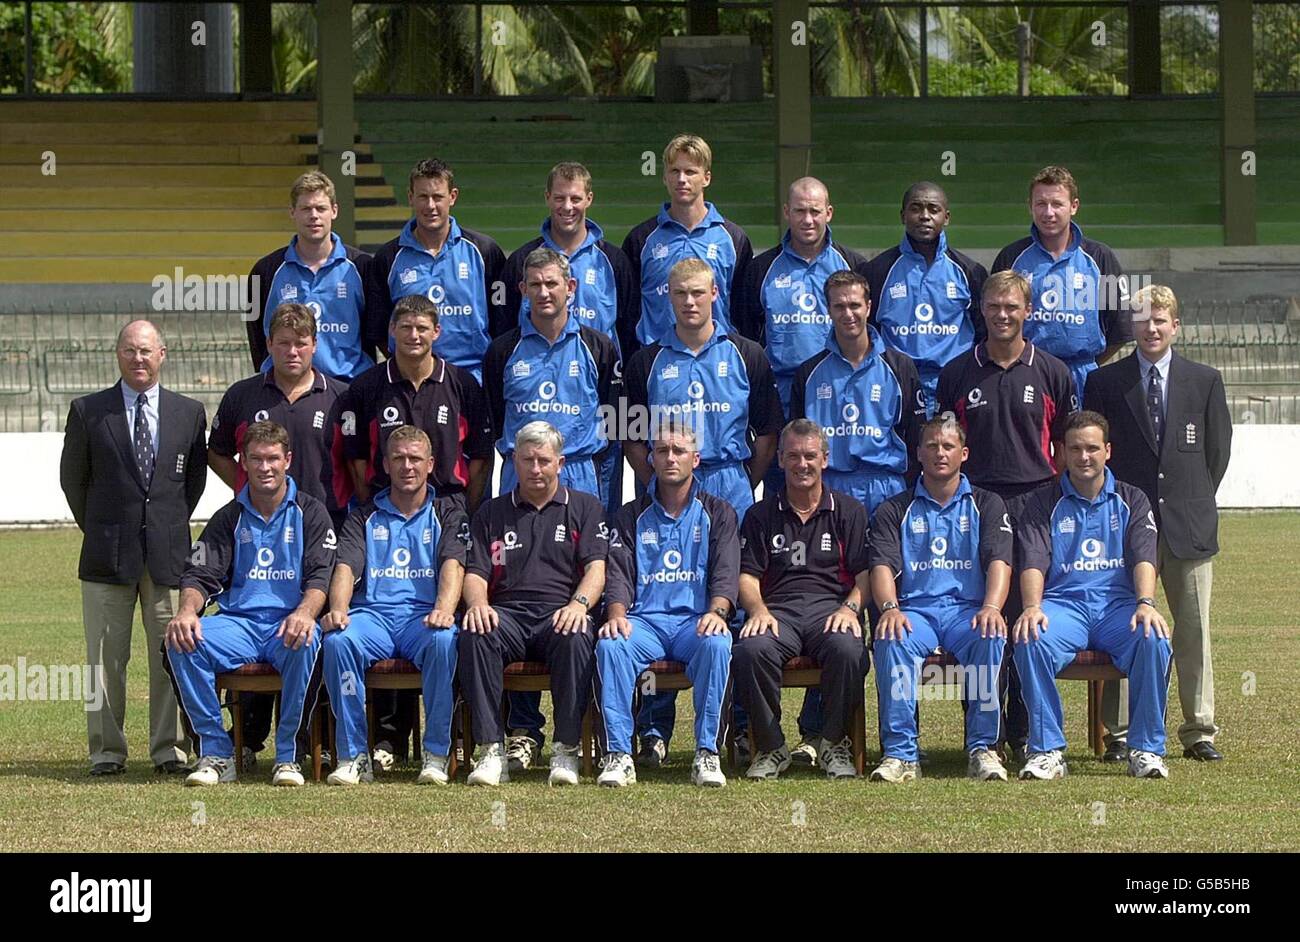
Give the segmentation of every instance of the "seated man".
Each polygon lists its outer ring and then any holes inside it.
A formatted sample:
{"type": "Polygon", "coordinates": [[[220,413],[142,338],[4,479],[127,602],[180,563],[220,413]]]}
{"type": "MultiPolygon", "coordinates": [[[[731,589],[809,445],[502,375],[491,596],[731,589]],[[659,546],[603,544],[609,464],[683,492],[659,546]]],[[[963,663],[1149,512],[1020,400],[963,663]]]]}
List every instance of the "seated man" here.
{"type": "Polygon", "coordinates": [[[863,698],[863,679],[870,666],[861,628],[862,605],[868,591],[867,512],[862,503],[822,485],[822,473],[828,461],[828,440],[821,426],[809,419],[790,421],[781,433],[779,458],[787,486],[754,505],[745,515],[741,533],[740,606],[749,614],[734,650],[734,673],[737,696],[749,716],[756,753],[746,775],[756,779],[776,778],[792,761],[780,727],[782,670],[787,660],[802,655],[812,657],[821,668],[823,735],[818,761],[829,778],[856,778],[848,733],[850,719],[863,698]]]}
{"type": "Polygon", "coordinates": [[[452,733],[453,684],[456,662],[455,612],[461,594],[469,526],[460,495],[436,497],[430,479],[434,463],[431,440],[423,430],[407,425],[394,429],[385,442],[384,471],[391,484],[348,516],[339,539],[338,558],[329,593],[329,610],[320,623],[324,637],[324,677],[337,723],[336,746],[340,763],[327,780],[332,786],[374,781],[367,732],[365,673],[376,661],[396,657],[410,659],[421,671],[425,713],[422,769],[417,778],[419,784],[446,784],[452,733]],[[360,602],[349,611],[358,586],[363,593],[360,602]]]}
{"type": "Polygon", "coordinates": [[[1013,627],[1013,656],[1020,674],[1029,724],[1028,758],[1018,777],[1022,779],[1054,779],[1066,775],[1061,701],[1054,677],[1084,648],[1105,651],[1129,681],[1129,775],[1165,778],[1165,711],[1171,650],[1167,623],[1154,607],[1158,531],[1147,498],[1139,488],[1117,480],[1106,466],[1111,454],[1107,419],[1087,409],[1070,416],[1064,432],[1066,475],[1032,493],[1017,521],[1016,558],[1025,608],[1013,627]]]}
{"type": "Polygon", "coordinates": [[[881,615],[876,626],[874,649],[883,761],[871,774],[872,781],[905,782],[920,777],[916,714],[920,666],[940,646],[963,666],[967,701],[971,704],[967,725],[968,778],[1007,781],[1007,773],[993,750],[997,740],[1000,711],[997,686],[1007,630],[1001,610],[1007,596],[1011,573],[1012,531],[1004,501],[994,493],[972,486],[960,469],[968,456],[964,431],[950,412],[924,423],[918,455],[923,471],[914,488],[887,500],[876,510],[869,537],[872,593],[881,615]]]}
{"type": "Polygon", "coordinates": [[[595,632],[589,613],[603,593],[608,532],[598,497],[558,485],[565,458],[563,436],[545,421],[524,424],[515,437],[512,458],[519,483],[514,490],[483,504],[474,516],[464,587],[465,614],[458,644],[461,689],[472,710],[473,738],[482,745],[480,759],[468,780],[471,785],[495,785],[508,780],[501,711],[504,667],[512,662],[526,659],[544,661],[549,669],[555,728],[549,783],[555,785],[577,784],[581,721],[590,693],[595,632]]]}
{"type": "Polygon", "coordinates": [[[287,473],[292,459],[287,430],[271,421],[254,422],[245,432],[241,459],[248,481],[232,501],[216,511],[198,540],[181,580],[180,608],[166,628],[165,659],[200,758],[185,784],[202,787],[236,780],[233,742],[224,727],[214,677],[257,661],[271,663],[282,677],[281,702],[272,785],[298,786],[305,782],[295,756],[299,728],[310,722],[318,691],[311,682],[321,646],[315,631],[334,561],[336,541],[328,511],[321,502],[300,490],[287,473]],[[200,613],[214,599],[221,614],[200,618],[200,613]]]}
{"type": "Polygon", "coordinates": [[[631,750],[633,726],[632,701],[638,678],[654,660],[669,659],[685,663],[694,693],[696,751],[691,774],[693,785],[720,787],[726,784],[718,759],[725,734],[723,706],[730,678],[731,635],[727,622],[735,603],[740,565],[736,514],[727,502],[702,490],[692,473],[699,461],[695,432],[685,423],[663,424],[655,435],[652,456],[654,476],[644,495],[620,508],[610,538],[605,621],[596,647],[598,704],[604,728],[606,752],[598,785],[618,787],[636,782],[631,750]]]}

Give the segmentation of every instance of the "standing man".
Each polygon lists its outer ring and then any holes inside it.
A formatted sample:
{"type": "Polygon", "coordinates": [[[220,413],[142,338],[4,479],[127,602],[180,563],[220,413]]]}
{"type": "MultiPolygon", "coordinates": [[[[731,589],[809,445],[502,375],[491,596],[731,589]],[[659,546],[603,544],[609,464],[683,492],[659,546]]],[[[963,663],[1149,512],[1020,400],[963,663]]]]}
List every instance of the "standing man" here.
{"type": "Polygon", "coordinates": [[[499,278],[506,258],[497,243],[489,236],[461,227],[451,212],[459,196],[451,166],[439,159],[425,159],[416,164],[409,177],[408,198],[413,215],[398,237],[382,246],[371,261],[366,281],[366,314],[373,324],[388,324],[396,301],[403,297],[420,294],[436,305],[442,328],[435,343],[436,354],[471,373],[481,381],[482,360],[491,340],[513,326],[513,318],[506,308],[505,286],[499,278]]]}
{"type": "Polygon", "coordinates": [[[920,777],[916,708],[922,662],[940,647],[952,654],[965,669],[965,698],[973,712],[966,725],[967,776],[979,780],[1007,780],[1007,773],[993,750],[998,740],[1000,709],[997,692],[1007,630],[1002,613],[1011,577],[1012,530],[1004,502],[996,494],[971,485],[960,469],[969,454],[962,428],[951,415],[931,419],[922,427],[920,454],[922,473],[913,490],[888,499],[877,511],[870,530],[871,588],[880,616],[876,626],[874,650],[883,760],[870,776],[873,781],[904,782],[920,777]]]}
{"type": "Polygon", "coordinates": [[[299,176],[290,191],[290,214],[298,231],[288,246],[261,258],[252,268],[251,279],[260,292],[258,306],[247,326],[254,371],[270,370],[268,342],[274,310],[286,302],[306,305],[317,323],[318,346],[315,364],[324,374],[347,381],[375,364],[375,351],[383,345],[387,315],[373,316],[366,310],[364,281],[371,256],[344,243],[331,230],[338,213],[334,184],[323,172],[312,170],[299,176]]]}
{"type": "Polygon", "coordinates": [[[124,729],[126,709],[126,675],[136,601],[148,636],[150,754],[157,772],[171,774],[187,772],[189,741],[183,729],[177,701],[165,671],[162,644],[167,624],[177,611],[179,582],[192,542],[188,523],[206,484],[206,417],[201,403],[161,388],[158,377],[167,353],[163,337],[152,323],[138,319],[121,328],[115,349],[122,381],[103,391],[73,400],[69,412],[60,464],[60,484],[84,538],[79,563],[88,664],[97,670],[103,689],[102,706],[86,713],[92,776],[123,774],[128,753],[124,729]]]}
{"type": "Polygon", "coordinates": [[[515,660],[544,660],[550,673],[555,732],[549,779],[550,785],[577,785],[582,716],[589,701],[596,631],[589,613],[604,592],[608,529],[597,497],[565,487],[558,482],[564,462],[564,439],[554,427],[538,420],[520,428],[511,453],[519,483],[514,490],[485,503],[474,516],[464,587],[465,614],[458,644],[459,678],[464,698],[472,705],[473,737],[483,747],[468,784],[493,786],[508,781],[501,710],[504,667],[515,660]]]}
{"type": "Polygon", "coordinates": [[[491,470],[491,429],[485,396],[475,376],[434,353],[442,328],[437,306],[420,295],[402,297],[393,308],[389,328],[394,341],[394,355],[355,380],[342,398],[340,428],[344,456],[359,500],[364,502],[391,483],[384,461],[387,438],[398,428],[409,424],[426,432],[432,443],[434,464],[430,480],[439,496],[463,494],[471,512],[477,507],[485,490],[491,470]]]}
{"type": "Polygon", "coordinates": [[[821,669],[823,737],[818,762],[830,779],[857,777],[849,739],[851,717],[864,696],[863,681],[870,665],[862,631],[862,608],[868,596],[867,512],[859,502],[824,485],[822,478],[830,445],[822,428],[807,418],[790,422],[781,433],[780,459],[786,482],[784,490],[766,496],[746,513],[741,532],[740,605],[748,615],[734,649],[733,664],[737,696],[748,715],[756,753],[746,775],[752,779],[775,779],[791,762],[780,726],[782,669],[787,660],[802,654],[813,658],[821,669]]]}
{"type": "MultiPolygon", "coordinates": [[[[1061,466],[1059,446],[1068,416],[1078,409],[1072,380],[1065,364],[1024,338],[1023,327],[1030,310],[1031,292],[1027,279],[1012,270],[992,274],[984,283],[982,305],[987,331],[987,340],[949,362],[941,372],[937,388],[939,414],[951,411],[963,428],[972,449],[963,470],[973,484],[996,493],[1006,502],[1013,524],[1028,494],[1054,480],[1061,466]]],[[[1028,728],[1014,661],[1006,654],[1002,698],[1007,707],[1001,730],[1017,759],[1022,759],[1028,728]]],[[[1005,613],[1009,624],[1014,623],[1021,609],[1017,580],[1014,575],[1005,613]]]]}
{"type": "MultiPolygon", "coordinates": [[[[526,258],[537,248],[549,248],[568,259],[575,288],[569,299],[570,314],[581,324],[603,333],[614,343],[620,364],[636,349],[635,326],[640,313],[636,274],[621,248],[604,240],[602,228],[586,216],[593,199],[591,175],[581,163],[564,161],[554,166],[548,175],[545,194],[549,215],[542,224],[540,237],[527,242],[508,257],[503,276],[506,287],[508,311],[518,311],[520,328],[529,321],[531,305],[517,285],[525,283],[524,270],[526,258]]],[[[597,472],[601,496],[611,518],[623,503],[623,459],[621,445],[615,437],[597,457],[597,472]]]]}
{"type": "Polygon", "coordinates": [[[1016,551],[1024,607],[1013,628],[1013,647],[1029,719],[1028,758],[1019,778],[1050,780],[1066,775],[1061,700],[1054,678],[1083,648],[1105,651],[1129,681],[1130,741],[1128,772],[1136,778],[1168,778],[1164,761],[1168,669],[1171,656],[1168,627],[1155,606],[1157,528],[1148,502],[1141,489],[1117,480],[1106,466],[1111,454],[1108,422],[1098,413],[1083,411],[1069,418],[1064,439],[1066,474],[1032,494],[1018,517],[1016,551]]]}
{"type": "Polygon", "coordinates": [[[607,447],[602,424],[602,406],[613,408],[618,388],[619,361],[615,345],[605,334],[585,325],[571,313],[570,299],[577,286],[566,256],[549,248],[537,248],[528,255],[519,289],[526,294],[530,316],[522,326],[512,328],[492,343],[483,364],[484,383],[498,451],[504,460],[500,483],[500,494],[511,493],[517,482],[511,457],[514,438],[522,427],[541,415],[562,435],[566,446],[561,484],[600,497],[594,457],[607,447]]]}
{"type": "Polygon", "coordinates": [[[350,515],[339,538],[338,560],[329,589],[328,611],[320,623],[324,638],[324,678],[337,724],[336,747],[340,763],[327,779],[330,785],[353,785],[374,780],[367,740],[365,674],[377,660],[395,657],[410,659],[421,672],[425,714],[422,767],[417,784],[446,784],[452,738],[453,682],[456,665],[456,611],[462,587],[469,523],[459,498],[437,497],[428,482],[434,461],[431,443],[424,431],[409,425],[398,428],[387,439],[384,461],[392,484],[350,515]]]}
{"type": "Polygon", "coordinates": [[[694,692],[696,752],[690,777],[694,785],[720,788],[727,783],[718,760],[726,734],[725,709],[730,682],[731,636],[728,620],[735,605],[739,570],[738,526],[734,510],[726,502],[701,490],[692,477],[699,460],[693,431],[678,422],[661,426],[655,436],[653,459],[655,474],[645,494],[621,508],[611,532],[606,597],[606,622],[600,629],[596,652],[597,702],[604,734],[605,755],[598,784],[616,788],[636,781],[631,749],[633,728],[632,699],[639,676],[655,661],[667,658],[684,663],[694,692]]]}
{"type": "Polygon", "coordinates": [[[300,491],[287,473],[292,458],[287,431],[273,422],[256,422],[248,429],[242,461],[248,481],[233,500],[217,511],[200,536],[182,579],[179,611],[167,626],[167,667],[193,733],[200,761],[185,782],[192,786],[209,786],[236,780],[233,744],[222,722],[222,709],[214,686],[216,676],[262,660],[273,665],[283,681],[272,785],[297,787],[305,783],[297,759],[297,743],[310,723],[318,692],[320,640],[316,633],[316,619],[324,606],[338,540],[323,503],[300,491]],[[210,601],[216,601],[221,613],[199,618],[210,601]]]}
{"type": "Polygon", "coordinates": [[[703,197],[711,181],[712,148],[701,138],[691,134],[678,134],[668,143],[663,154],[663,178],[669,197],[657,215],[632,229],[621,246],[639,279],[640,317],[635,330],[637,342],[644,345],[656,342],[673,327],[673,309],[669,300],[669,273],[678,262],[688,258],[703,260],[712,268],[717,291],[711,311],[722,332],[731,332],[730,299],[753,255],[749,237],[739,225],[724,219],[720,212],[703,197]]]}
{"type": "MultiPolygon", "coordinates": [[[[1113,454],[1110,466],[1116,477],[1141,489],[1151,503],[1158,527],[1157,564],[1174,623],[1172,650],[1184,720],[1177,731],[1186,757],[1203,761],[1223,759],[1215,747],[1214,690],[1210,638],[1210,604],[1213,556],[1218,552],[1216,492],[1229,464],[1232,428],[1222,377],[1217,370],[1183,358],[1171,348],[1179,330],[1178,301],[1170,288],[1152,284],[1134,294],[1133,332],[1138,346],[1133,355],[1090,374],[1085,391],[1085,408],[1104,414],[1110,423],[1113,454]]],[[[1122,684],[1108,682],[1104,687],[1103,716],[1108,728],[1106,757],[1114,762],[1127,754],[1127,718],[1121,714],[1122,684]]]]}
{"type": "Polygon", "coordinates": [[[908,356],[915,363],[925,395],[927,418],[935,415],[937,378],[943,366],[984,338],[984,324],[980,309],[982,286],[987,274],[983,266],[949,247],[945,232],[950,220],[948,197],[941,187],[927,180],[912,185],[903,196],[900,217],[906,232],[898,245],[875,256],[864,270],[873,304],[872,318],[886,345],[908,356]]]}
{"type": "Polygon", "coordinates": [[[1065,362],[1071,372],[1075,394],[1081,402],[1087,374],[1112,357],[1131,337],[1127,282],[1115,253],[1106,244],[1085,238],[1073,220],[1079,209],[1079,191],[1073,175],[1065,167],[1049,166],[1040,170],[1030,182],[1029,204],[1033,220],[1029,236],[1004,247],[996,257],[991,271],[1015,270],[1030,281],[1033,294],[1030,314],[1024,326],[1026,340],[1065,362]]]}

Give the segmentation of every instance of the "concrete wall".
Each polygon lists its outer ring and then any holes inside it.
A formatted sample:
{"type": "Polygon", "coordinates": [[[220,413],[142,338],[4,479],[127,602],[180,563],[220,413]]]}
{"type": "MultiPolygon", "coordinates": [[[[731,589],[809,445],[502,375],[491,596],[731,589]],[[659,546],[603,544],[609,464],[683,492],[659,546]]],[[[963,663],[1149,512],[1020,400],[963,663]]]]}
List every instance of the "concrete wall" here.
{"type": "MultiPolygon", "coordinates": [[[[1292,470],[1300,464],[1300,425],[1239,425],[1234,427],[1233,459],[1217,497],[1221,508],[1300,508],[1300,478],[1292,470]]],[[[71,523],[71,517],[58,482],[58,466],[63,437],[61,433],[13,433],[2,436],[4,461],[0,461],[0,524],[71,523]]],[[[208,485],[194,519],[208,519],[232,494],[216,476],[209,471],[208,485]]],[[[626,475],[627,500],[631,498],[631,474],[626,475]]]]}

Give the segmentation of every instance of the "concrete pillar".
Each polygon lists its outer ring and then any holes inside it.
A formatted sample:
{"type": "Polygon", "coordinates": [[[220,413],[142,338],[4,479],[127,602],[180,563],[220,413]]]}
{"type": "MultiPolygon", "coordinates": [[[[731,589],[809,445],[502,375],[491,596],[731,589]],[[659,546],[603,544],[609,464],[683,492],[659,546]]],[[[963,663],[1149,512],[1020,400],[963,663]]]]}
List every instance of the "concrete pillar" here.
{"type": "Polygon", "coordinates": [[[178,97],[234,92],[233,7],[231,3],[136,3],[133,10],[133,91],[141,93],[152,93],[178,97]]]}
{"type": "Polygon", "coordinates": [[[1161,91],[1161,55],[1160,10],[1158,0],[1129,0],[1129,81],[1130,95],[1158,95],[1161,91]]]}
{"type": "Polygon", "coordinates": [[[355,244],[355,175],[343,173],[344,154],[355,153],[355,115],[353,83],[351,0],[316,0],[318,50],[317,86],[319,133],[319,167],[334,181],[340,212],[334,224],[334,231],[346,242],[355,244]]]}
{"type": "Polygon", "coordinates": [[[791,182],[811,172],[812,133],[811,128],[811,76],[809,34],[809,0],[773,0],[773,86],[775,94],[776,124],[776,169],[774,211],[778,231],[784,231],[785,222],[780,210],[791,182]]]}
{"type": "Polygon", "coordinates": [[[241,4],[240,35],[240,57],[241,91],[244,97],[269,97],[274,92],[274,76],[272,50],[272,14],[270,0],[247,0],[241,4]]]}
{"type": "Polygon", "coordinates": [[[1222,0],[1219,4],[1220,40],[1221,172],[1221,209],[1225,245],[1252,245],[1257,244],[1255,166],[1258,156],[1256,143],[1253,59],[1253,3],[1249,0],[1222,0]]]}

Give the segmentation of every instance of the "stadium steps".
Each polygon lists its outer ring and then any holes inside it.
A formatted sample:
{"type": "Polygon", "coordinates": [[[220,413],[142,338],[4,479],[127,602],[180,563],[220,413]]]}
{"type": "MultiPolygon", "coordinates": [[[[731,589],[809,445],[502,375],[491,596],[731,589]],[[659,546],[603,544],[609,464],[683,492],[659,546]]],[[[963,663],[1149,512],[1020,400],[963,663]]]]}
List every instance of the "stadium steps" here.
{"type": "MultiPolygon", "coordinates": [[[[177,266],[200,276],[247,273],[255,258],[284,244],[292,226],[287,211],[287,190],[295,176],[316,163],[316,110],[314,102],[100,102],[76,101],[0,103],[0,123],[5,129],[0,151],[0,280],[7,283],[148,284],[159,274],[171,275],[177,266]]],[[[360,225],[397,228],[406,217],[367,143],[358,141],[357,216],[360,225]]]]}

